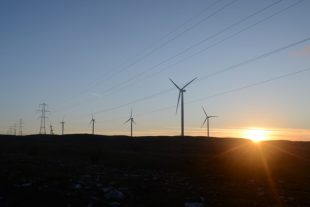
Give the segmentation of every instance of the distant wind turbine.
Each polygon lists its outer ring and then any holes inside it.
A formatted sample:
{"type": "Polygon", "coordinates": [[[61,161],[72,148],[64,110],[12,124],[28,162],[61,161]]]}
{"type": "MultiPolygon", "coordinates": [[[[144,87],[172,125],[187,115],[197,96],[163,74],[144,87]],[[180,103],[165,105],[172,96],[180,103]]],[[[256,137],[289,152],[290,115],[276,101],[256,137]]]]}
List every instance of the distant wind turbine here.
{"type": "Polygon", "coordinates": [[[53,127],[51,123],[50,126],[50,135],[54,135],[53,127]]]}
{"type": "Polygon", "coordinates": [[[132,110],[131,108],[131,114],[129,119],[125,122],[123,123],[125,124],[129,122],[130,120],[130,127],[131,133],[131,137],[133,137],[133,124],[136,124],[132,115],[133,115],[132,110]]]}
{"type": "Polygon", "coordinates": [[[170,77],[170,80],[176,87],[179,91],[178,100],[176,109],[176,113],[177,113],[178,107],[180,100],[181,97],[181,135],[183,138],[184,134],[184,98],[183,93],[186,92],[185,88],[191,83],[195,80],[197,79],[197,77],[195,78],[189,82],[184,86],[181,89],[170,77]]]}
{"type": "Polygon", "coordinates": [[[92,118],[90,122],[91,125],[92,123],[92,135],[94,135],[94,128],[95,120],[93,116],[93,112],[92,114],[92,118]]]}
{"type": "Polygon", "coordinates": [[[61,134],[64,135],[64,127],[65,123],[63,118],[61,122],[60,121],[62,129],[61,131],[61,134]]]}
{"type": "Polygon", "coordinates": [[[203,106],[202,107],[202,108],[206,117],[201,127],[203,127],[206,122],[207,122],[207,135],[209,138],[209,120],[210,118],[214,118],[218,116],[208,116],[203,106]]]}

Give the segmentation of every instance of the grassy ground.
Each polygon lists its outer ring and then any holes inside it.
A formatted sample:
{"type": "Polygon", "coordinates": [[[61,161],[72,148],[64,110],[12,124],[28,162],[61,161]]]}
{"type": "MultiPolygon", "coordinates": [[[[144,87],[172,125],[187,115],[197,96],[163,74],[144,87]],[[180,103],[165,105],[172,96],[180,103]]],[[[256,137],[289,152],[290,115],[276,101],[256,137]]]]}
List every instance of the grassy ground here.
{"type": "Polygon", "coordinates": [[[256,144],[246,140],[238,139],[215,139],[184,137],[143,137],[139,138],[94,136],[88,135],[42,136],[35,135],[22,137],[6,136],[0,136],[0,206],[83,206],[87,207],[100,206],[182,206],[186,203],[196,200],[207,206],[310,206],[310,142],[269,141],[256,144]],[[109,197],[112,191],[115,195],[109,197]]]}

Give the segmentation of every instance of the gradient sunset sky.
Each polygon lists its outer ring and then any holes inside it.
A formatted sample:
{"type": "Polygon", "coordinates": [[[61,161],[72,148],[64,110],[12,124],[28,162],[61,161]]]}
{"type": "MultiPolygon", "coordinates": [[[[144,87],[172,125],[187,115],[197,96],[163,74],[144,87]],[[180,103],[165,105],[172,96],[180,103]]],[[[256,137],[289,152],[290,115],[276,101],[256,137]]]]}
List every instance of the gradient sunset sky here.
{"type": "Polygon", "coordinates": [[[89,1],[71,0],[26,0],[3,0],[0,4],[0,69],[1,73],[0,80],[1,99],[0,106],[0,134],[11,133],[10,128],[22,118],[24,122],[24,134],[39,133],[40,122],[39,104],[47,102],[49,111],[46,127],[53,124],[55,133],[59,134],[61,129],[61,120],[65,119],[65,133],[91,133],[90,121],[92,112],[96,121],[96,134],[129,134],[129,126],[122,124],[129,118],[131,107],[137,124],[134,129],[134,135],[180,135],[180,111],[175,114],[178,92],[169,80],[171,78],[181,86],[195,77],[199,78],[186,88],[185,96],[185,135],[206,135],[206,129],[201,127],[204,117],[202,105],[210,115],[219,116],[211,120],[211,136],[240,137],[246,128],[262,128],[267,130],[271,139],[310,140],[310,26],[310,1],[306,0],[133,0],[93,0],[89,1]]]}

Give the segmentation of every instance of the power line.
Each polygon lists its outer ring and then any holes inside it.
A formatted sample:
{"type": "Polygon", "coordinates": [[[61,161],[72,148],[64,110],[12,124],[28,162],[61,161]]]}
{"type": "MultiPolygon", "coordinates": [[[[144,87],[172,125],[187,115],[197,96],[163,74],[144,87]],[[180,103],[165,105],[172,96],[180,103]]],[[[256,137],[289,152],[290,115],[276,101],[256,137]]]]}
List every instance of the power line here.
{"type": "Polygon", "coordinates": [[[301,44],[310,40],[310,37],[308,37],[304,39],[287,45],[277,49],[271,51],[247,60],[239,63],[217,71],[204,76],[202,78],[201,77],[199,81],[201,81],[216,75],[232,70],[245,65],[259,60],[269,56],[271,55],[282,51],[297,45],[301,44]]]}
{"type": "MultiPolygon", "coordinates": [[[[217,93],[207,96],[197,99],[185,102],[188,104],[191,104],[214,98],[225,95],[237,92],[251,88],[269,83],[275,81],[300,74],[305,72],[309,72],[310,71],[310,67],[307,68],[291,72],[276,76],[263,80],[259,81],[246,85],[239,87],[233,89],[227,90],[217,93]]],[[[171,105],[169,106],[168,106],[153,110],[148,112],[139,113],[138,112],[136,116],[139,117],[166,110],[175,108],[175,105],[171,105]]],[[[119,119],[115,119],[103,120],[103,122],[107,122],[116,120],[120,120],[122,118],[117,118],[119,119]]]]}
{"type": "MultiPolygon", "coordinates": [[[[146,71],[144,71],[128,79],[122,83],[109,88],[104,91],[105,93],[111,91],[115,89],[121,89],[126,88],[136,83],[138,81],[131,83],[130,82],[132,81],[155,69],[165,63],[181,55],[191,49],[195,47],[196,47],[204,42],[213,38],[242,23],[256,15],[257,15],[263,12],[277,4],[281,2],[283,0],[279,0],[268,5],[247,16],[228,26],[210,36],[207,37],[173,56],[168,58],[153,66],[146,71]]],[[[227,40],[232,38],[245,31],[253,27],[270,19],[271,18],[304,1],[305,0],[301,0],[297,2],[296,2],[265,18],[229,36],[220,41],[219,41],[212,45],[202,49],[195,53],[169,66],[162,69],[155,73],[151,74],[144,78],[152,77],[161,73],[166,69],[180,63],[193,57],[213,47],[222,43],[227,40]]],[[[79,103],[74,106],[70,106],[70,110],[77,106],[81,105],[81,103],[79,103]]],[[[105,97],[113,94],[111,93],[105,95],[105,97]]]]}
{"type": "MultiPolygon", "coordinates": [[[[150,71],[155,69],[165,63],[181,55],[189,50],[218,35],[239,24],[260,13],[280,2],[283,0],[280,0],[269,5],[246,17],[235,23],[208,37],[187,48],[184,50],[171,57],[166,59],[150,68],[146,71],[144,71],[128,79],[123,83],[121,84],[127,84],[120,87],[119,88],[120,85],[115,86],[113,89],[117,88],[120,89],[126,88],[138,82],[138,81],[131,83],[130,82],[137,79],[137,78],[142,76],[150,71]]],[[[213,44],[198,51],[193,54],[178,61],[177,62],[167,66],[158,71],[148,75],[148,76],[142,78],[144,79],[152,77],[161,73],[165,70],[183,62],[212,48],[238,35],[243,32],[248,30],[259,24],[264,22],[279,14],[280,14],[289,9],[299,4],[305,0],[301,0],[297,2],[296,2],[273,14],[268,16],[265,18],[243,29],[217,42],[213,43],[213,44]]],[[[109,95],[112,93],[108,94],[109,95]]]]}
{"type": "MultiPolygon", "coordinates": [[[[198,17],[202,14],[206,12],[211,9],[222,1],[224,0],[217,0],[207,7],[203,9],[199,12],[196,14],[192,16],[184,22],[177,26],[172,30],[160,38],[160,40],[163,40],[164,39],[175,32],[176,31],[178,30],[193,20],[198,17]]],[[[208,17],[203,18],[206,20],[207,20],[208,17]]]]}
{"type": "MultiPolygon", "coordinates": [[[[155,69],[165,63],[185,53],[191,49],[198,46],[206,41],[211,39],[230,29],[259,14],[270,8],[275,5],[281,2],[283,0],[279,0],[270,4],[240,20],[228,26],[223,29],[204,39],[183,50],[175,55],[168,58],[153,66],[147,70],[140,73],[128,79],[122,83],[114,86],[104,91],[107,92],[111,91],[115,89],[120,89],[127,88],[132,85],[136,83],[137,82],[131,83],[129,82],[133,81],[147,73],[155,69]],[[126,84],[128,85],[123,85],[126,84]]],[[[280,13],[300,3],[305,0],[301,0],[289,6],[274,14],[269,16],[258,22],[230,36],[208,47],[206,48],[208,49],[221,43],[235,36],[240,33],[249,29],[258,24],[263,22],[280,13]]],[[[205,51],[205,47],[204,49],[193,55],[192,55],[188,58],[182,60],[177,63],[179,63],[201,53],[205,51]]],[[[112,93],[105,95],[108,96],[114,94],[116,94],[111,92],[112,93]]],[[[153,77],[154,74],[151,74],[147,77],[153,77]]],[[[159,71],[160,74],[163,70],[163,69],[159,71]]]]}
{"type": "Polygon", "coordinates": [[[109,108],[104,110],[97,111],[96,114],[106,112],[115,110],[121,108],[125,107],[129,105],[132,105],[136,103],[148,100],[155,97],[171,91],[172,91],[170,87],[169,89],[163,90],[154,94],[134,100],[125,104],[122,104],[118,106],[109,108]]]}
{"type": "MultiPolygon", "coordinates": [[[[263,54],[239,63],[215,72],[213,74],[209,74],[204,76],[196,81],[198,82],[209,77],[213,76],[238,67],[244,65],[271,55],[273,54],[289,48],[302,43],[308,41],[310,37],[294,43],[293,43],[269,52],[263,54]]],[[[297,5],[304,1],[305,0],[300,0],[271,15],[247,27],[217,43],[212,45],[213,46],[218,44],[223,41],[233,37],[240,33],[249,29],[281,13],[282,13],[290,8],[297,5]]],[[[144,101],[171,91],[173,90],[171,88],[156,93],[152,95],[145,97],[137,99],[126,104],[124,104],[106,109],[101,110],[95,113],[100,113],[114,110],[142,101],[144,101]]],[[[206,49],[204,49],[199,51],[193,55],[189,56],[192,57],[206,50],[206,49]]]]}
{"type": "Polygon", "coordinates": [[[236,92],[250,88],[261,85],[278,80],[291,76],[298,75],[298,74],[310,71],[310,67],[305,69],[304,69],[280,75],[267,79],[250,84],[236,88],[232,89],[208,96],[191,101],[188,103],[193,103],[208,99],[228,94],[235,92],[236,92]]]}
{"type": "MultiPolygon", "coordinates": [[[[158,50],[169,44],[171,42],[175,40],[187,32],[191,30],[207,20],[215,16],[215,15],[219,13],[233,4],[239,0],[232,0],[211,14],[201,20],[188,28],[187,28],[173,37],[169,39],[157,47],[154,48],[149,52],[138,59],[127,66],[121,69],[116,72],[117,73],[123,72],[135,65],[144,59],[148,57],[158,50]]],[[[109,91],[109,89],[106,90],[109,91]]],[[[279,0],[281,1],[283,0],[279,0]]],[[[111,78],[110,76],[109,78],[111,78]]]]}
{"type": "MultiPolygon", "coordinates": [[[[310,67],[307,68],[295,71],[280,75],[272,77],[271,78],[255,82],[251,84],[246,85],[232,89],[224,91],[211,95],[207,96],[187,102],[189,104],[191,104],[203,101],[209,99],[215,98],[216,97],[225,95],[244,90],[251,88],[269,83],[275,81],[300,74],[305,72],[309,72],[310,71],[310,67]]],[[[172,105],[170,106],[169,106],[154,110],[150,112],[141,114],[137,114],[137,116],[139,116],[157,112],[169,109],[176,107],[172,105]]]]}
{"type": "MultiPolygon", "coordinates": [[[[218,75],[227,71],[235,69],[241,66],[243,66],[267,57],[274,54],[282,51],[300,44],[306,42],[310,40],[310,36],[308,37],[303,39],[289,44],[273,50],[254,57],[238,63],[227,67],[210,74],[203,76],[197,80],[194,84],[208,78],[213,76],[218,75]]],[[[96,114],[115,110],[139,102],[144,101],[169,92],[173,90],[172,88],[169,88],[145,97],[140,98],[127,103],[126,104],[122,104],[118,106],[105,109],[97,111],[96,114]]]]}
{"type": "Polygon", "coordinates": [[[151,67],[147,70],[145,70],[139,73],[124,81],[123,83],[115,85],[105,90],[103,93],[109,92],[114,90],[120,88],[120,86],[128,83],[138,78],[151,71],[168,62],[178,57],[196,47],[204,43],[209,40],[214,38],[232,28],[235,27],[240,24],[261,13],[277,4],[281,2],[283,0],[279,0],[277,1],[272,3],[257,11],[234,23],[215,33],[203,39],[188,47],[174,55],[167,58],[155,65],[151,67]]]}
{"type": "MultiPolygon", "coordinates": [[[[175,40],[184,34],[188,32],[199,25],[213,17],[217,14],[219,13],[239,0],[234,0],[229,2],[214,12],[206,17],[202,19],[193,25],[188,28],[187,28],[175,36],[169,39],[157,47],[156,47],[150,51],[150,52],[143,56],[142,57],[139,61],[140,63],[140,60],[144,59],[152,54],[156,51],[162,48],[167,45],[171,42],[175,40]]],[[[216,3],[218,3],[217,1],[216,3]]]]}
{"type": "MultiPolygon", "coordinates": [[[[233,4],[239,0],[232,0],[217,10],[206,17],[197,22],[193,25],[185,29],[171,38],[167,40],[158,46],[153,48],[147,53],[143,55],[129,64],[121,68],[115,72],[115,70],[111,70],[106,74],[104,79],[96,82],[94,84],[84,91],[82,93],[86,92],[93,88],[97,85],[104,80],[110,80],[112,76],[118,74],[127,70],[143,60],[151,55],[155,52],[169,44],[171,42],[182,36],[182,35],[198,26],[207,20],[211,18],[233,4]],[[109,76],[108,76],[110,72],[114,72],[113,74],[109,76]]],[[[193,19],[199,15],[195,15],[188,20],[180,25],[163,37],[160,39],[164,39],[167,35],[168,36],[189,22],[193,19]]],[[[202,10],[199,14],[200,16],[200,14],[209,10],[215,6],[223,0],[219,0],[217,1],[216,1],[208,7],[202,10]]],[[[110,89],[106,89],[107,90],[103,93],[110,91],[110,89]]]]}

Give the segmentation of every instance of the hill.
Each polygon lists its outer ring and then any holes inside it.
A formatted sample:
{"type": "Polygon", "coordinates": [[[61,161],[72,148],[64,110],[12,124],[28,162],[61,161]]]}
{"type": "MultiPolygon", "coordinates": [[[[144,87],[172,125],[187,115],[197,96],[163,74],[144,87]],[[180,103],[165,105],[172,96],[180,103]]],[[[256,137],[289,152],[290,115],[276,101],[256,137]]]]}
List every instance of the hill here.
{"type": "Polygon", "coordinates": [[[16,136],[0,136],[0,162],[1,166],[0,175],[0,206],[188,206],[196,204],[202,206],[310,206],[310,142],[268,141],[256,144],[244,139],[188,137],[146,137],[132,138],[124,136],[102,136],[82,134],[78,135],[52,136],[48,135],[16,136]]]}

